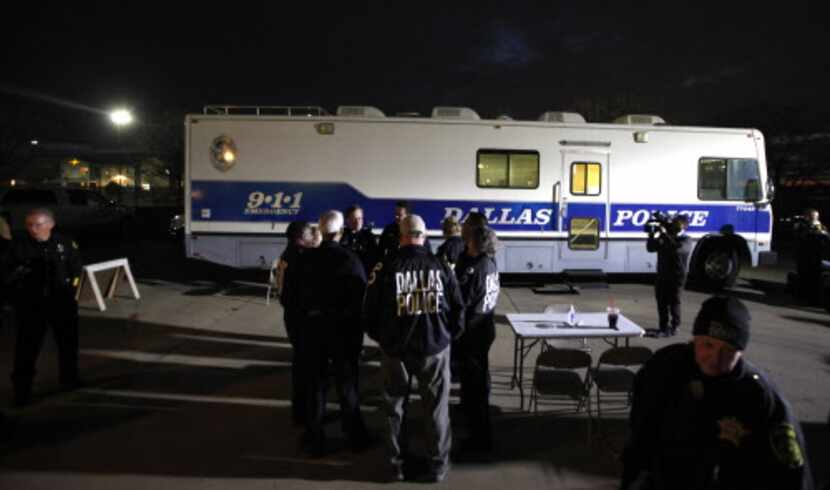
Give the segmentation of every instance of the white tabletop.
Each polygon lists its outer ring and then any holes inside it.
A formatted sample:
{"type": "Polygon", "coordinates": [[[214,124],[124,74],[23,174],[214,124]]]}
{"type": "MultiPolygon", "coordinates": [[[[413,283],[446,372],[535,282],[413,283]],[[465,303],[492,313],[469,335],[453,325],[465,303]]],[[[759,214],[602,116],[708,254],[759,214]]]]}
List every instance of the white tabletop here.
{"type": "Polygon", "coordinates": [[[566,325],[567,313],[514,313],[505,315],[516,335],[521,337],[540,338],[573,338],[596,337],[639,337],[644,335],[644,330],[622,314],[618,315],[617,329],[610,329],[606,313],[576,312],[576,325],[566,325]]]}

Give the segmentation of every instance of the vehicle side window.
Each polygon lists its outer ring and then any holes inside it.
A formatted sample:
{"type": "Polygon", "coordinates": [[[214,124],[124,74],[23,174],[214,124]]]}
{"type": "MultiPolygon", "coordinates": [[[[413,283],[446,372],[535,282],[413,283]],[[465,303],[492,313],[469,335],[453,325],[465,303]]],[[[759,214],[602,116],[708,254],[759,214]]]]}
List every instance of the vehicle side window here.
{"type": "Polygon", "coordinates": [[[483,188],[499,188],[532,189],[539,188],[539,153],[535,151],[513,150],[478,150],[477,155],[477,186],[483,188]]]}
{"type": "Polygon", "coordinates": [[[575,217],[570,219],[568,246],[570,250],[597,250],[599,247],[599,220],[595,217],[575,217]]]}
{"type": "Polygon", "coordinates": [[[698,190],[698,199],[703,200],[727,200],[754,201],[760,198],[760,177],[757,160],[748,159],[711,158],[707,157],[699,159],[698,190]]]}
{"type": "Polygon", "coordinates": [[[3,199],[2,205],[57,205],[57,199],[54,192],[49,190],[29,189],[12,189],[7,192],[3,199]]]}
{"type": "Polygon", "coordinates": [[[594,162],[573,162],[571,168],[570,191],[572,195],[599,195],[601,192],[601,164],[594,162]]]}
{"type": "Polygon", "coordinates": [[[87,199],[87,195],[85,191],[76,189],[68,189],[67,192],[68,199],[71,205],[76,206],[85,206],[88,204],[87,199]]]}

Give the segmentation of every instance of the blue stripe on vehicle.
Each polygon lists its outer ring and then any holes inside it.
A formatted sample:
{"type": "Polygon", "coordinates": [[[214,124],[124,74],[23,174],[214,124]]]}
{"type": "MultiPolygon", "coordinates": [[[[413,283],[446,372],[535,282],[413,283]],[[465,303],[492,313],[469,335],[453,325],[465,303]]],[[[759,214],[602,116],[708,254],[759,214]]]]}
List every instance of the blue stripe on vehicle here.
{"type": "MultiPolygon", "coordinates": [[[[289,222],[295,220],[316,221],[320,214],[330,209],[344,209],[353,204],[360,204],[364,210],[365,221],[379,227],[391,222],[396,199],[381,199],[369,198],[350,185],[342,183],[254,182],[193,181],[191,185],[192,220],[207,222],[233,221],[238,222],[289,222]]],[[[690,216],[690,232],[721,232],[725,226],[732,226],[735,232],[754,232],[757,220],[759,232],[770,232],[770,217],[768,211],[757,211],[752,204],[741,203],[736,205],[675,204],[611,204],[610,232],[642,231],[643,225],[654,209],[670,213],[681,212],[690,216]]],[[[446,216],[455,215],[462,218],[472,211],[482,212],[488,217],[494,229],[502,231],[558,231],[556,220],[559,206],[548,202],[519,202],[460,200],[410,200],[414,211],[422,216],[430,229],[440,229],[440,223],[446,216]]],[[[600,220],[600,230],[605,228],[605,203],[569,203],[564,221],[565,229],[569,227],[570,218],[595,217],[600,220]]]]}

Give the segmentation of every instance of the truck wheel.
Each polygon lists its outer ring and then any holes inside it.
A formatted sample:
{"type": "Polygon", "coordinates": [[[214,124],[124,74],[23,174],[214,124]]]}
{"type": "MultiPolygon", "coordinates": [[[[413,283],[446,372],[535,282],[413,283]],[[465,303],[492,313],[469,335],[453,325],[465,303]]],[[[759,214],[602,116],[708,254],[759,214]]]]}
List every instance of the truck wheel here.
{"type": "Polygon", "coordinates": [[[739,270],[739,263],[737,254],[734,249],[714,244],[705,247],[697,261],[697,266],[696,275],[705,290],[715,291],[732,286],[736,280],[739,270]]]}

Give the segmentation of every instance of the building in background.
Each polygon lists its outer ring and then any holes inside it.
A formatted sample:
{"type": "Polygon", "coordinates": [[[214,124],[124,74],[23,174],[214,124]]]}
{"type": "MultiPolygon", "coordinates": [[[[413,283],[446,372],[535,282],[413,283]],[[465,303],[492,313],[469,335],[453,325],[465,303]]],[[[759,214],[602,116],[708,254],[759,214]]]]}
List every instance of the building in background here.
{"type": "Polygon", "coordinates": [[[143,207],[162,206],[176,206],[181,200],[181,183],[174,165],[155,156],[138,150],[101,148],[83,144],[44,142],[34,143],[24,164],[0,168],[0,186],[51,185],[96,189],[109,198],[129,206],[143,207]]]}

